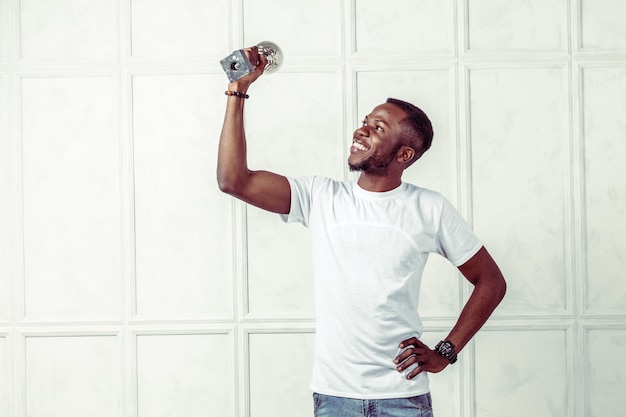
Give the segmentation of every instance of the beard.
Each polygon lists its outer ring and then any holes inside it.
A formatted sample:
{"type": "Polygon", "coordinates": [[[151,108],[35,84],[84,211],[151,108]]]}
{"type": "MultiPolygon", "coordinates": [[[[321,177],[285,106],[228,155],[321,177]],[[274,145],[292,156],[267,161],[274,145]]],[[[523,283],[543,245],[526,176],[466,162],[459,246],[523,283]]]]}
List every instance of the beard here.
{"type": "Polygon", "coordinates": [[[354,164],[348,162],[350,171],[355,172],[361,172],[373,174],[380,174],[385,173],[387,169],[396,157],[397,152],[402,146],[400,143],[387,154],[383,155],[377,152],[367,158],[360,161],[354,164]]]}

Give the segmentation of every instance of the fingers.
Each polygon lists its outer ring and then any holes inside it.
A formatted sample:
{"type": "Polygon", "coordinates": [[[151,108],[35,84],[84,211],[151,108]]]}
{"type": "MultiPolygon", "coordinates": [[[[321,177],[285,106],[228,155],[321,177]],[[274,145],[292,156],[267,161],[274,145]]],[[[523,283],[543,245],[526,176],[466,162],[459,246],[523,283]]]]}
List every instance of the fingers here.
{"type": "Polygon", "coordinates": [[[415,337],[413,337],[408,339],[401,342],[399,346],[400,348],[404,348],[409,346],[422,347],[426,347],[426,345],[418,339],[415,337]]]}
{"type": "Polygon", "coordinates": [[[406,375],[406,379],[410,380],[414,378],[422,372],[424,371],[424,370],[422,366],[418,366],[418,367],[413,370],[413,371],[406,375]]]}
{"type": "Polygon", "coordinates": [[[417,364],[418,366],[411,370],[405,377],[409,380],[414,378],[422,372],[428,372],[435,373],[439,372],[447,366],[449,362],[436,352],[432,350],[425,344],[415,337],[400,342],[399,348],[404,350],[393,360],[397,371],[401,373],[417,364]]]}
{"type": "Polygon", "coordinates": [[[254,67],[252,72],[249,76],[252,82],[257,79],[262,74],[267,63],[267,59],[261,52],[260,54],[257,46],[251,46],[253,47],[243,49],[250,62],[254,67]]]}
{"type": "Polygon", "coordinates": [[[262,54],[258,54],[257,57],[257,63],[254,72],[263,73],[264,70],[267,63],[267,58],[262,54]]]}
{"type": "Polygon", "coordinates": [[[255,67],[255,72],[259,67],[264,69],[266,62],[267,64],[267,59],[264,54],[260,53],[257,46],[253,46],[248,48],[244,48],[244,51],[251,64],[255,67]]]}
{"type": "MultiPolygon", "coordinates": [[[[394,362],[397,366],[396,368],[398,372],[403,372],[416,364],[421,365],[421,358],[425,355],[429,348],[415,337],[405,340],[400,343],[399,348],[401,351],[394,360],[394,362]]],[[[415,373],[415,370],[411,370],[411,374],[415,373]]]]}
{"type": "Polygon", "coordinates": [[[244,48],[244,51],[249,60],[252,65],[256,67],[259,63],[259,57],[258,48],[257,46],[253,46],[248,48],[244,48]]]}
{"type": "Polygon", "coordinates": [[[412,337],[412,338],[402,341],[399,346],[401,349],[406,347],[408,346],[415,345],[418,341],[419,340],[415,337],[412,337]]]}
{"type": "Polygon", "coordinates": [[[427,354],[427,348],[410,348],[405,350],[401,353],[395,358],[394,362],[397,366],[397,370],[401,372],[408,368],[413,364],[422,362],[422,358],[427,354]]]}
{"type": "Polygon", "coordinates": [[[263,73],[267,60],[264,55],[259,53],[257,45],[248,48],[244,48],[243,51],[253,67],[252,71],[241,78],[230,83],[229,88],[237,91],[244,92],[248,89],[250,85],[258,79],[263,73]]]}
{"type": "Polygon", "coordinates": [[[405,377],[410,380],[412,379],[424,370],[423,368],[423,364],[420,359],[421,355],[413,354],[399,364],[395,369],[400,373],[405,373],[405,377]]]}

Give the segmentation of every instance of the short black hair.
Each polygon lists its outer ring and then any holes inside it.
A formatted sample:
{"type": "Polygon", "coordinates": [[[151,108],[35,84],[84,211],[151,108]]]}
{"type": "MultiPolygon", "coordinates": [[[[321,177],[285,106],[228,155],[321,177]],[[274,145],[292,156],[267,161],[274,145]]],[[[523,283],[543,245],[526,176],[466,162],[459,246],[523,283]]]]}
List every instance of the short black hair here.
{"type": "Polygon", "coordinates": [[[416,152],[416,156],[409,165],[418,159],[431,147],[433,136],[433,130],[431,122],[427,115],[421,109],[414,105],[405,101],[393,98],[388,98],[387,103],[391,104],[403,110],[407,116],[401,122],[403,126],[403,133],[402,144],[411,147],[416,152]]]}

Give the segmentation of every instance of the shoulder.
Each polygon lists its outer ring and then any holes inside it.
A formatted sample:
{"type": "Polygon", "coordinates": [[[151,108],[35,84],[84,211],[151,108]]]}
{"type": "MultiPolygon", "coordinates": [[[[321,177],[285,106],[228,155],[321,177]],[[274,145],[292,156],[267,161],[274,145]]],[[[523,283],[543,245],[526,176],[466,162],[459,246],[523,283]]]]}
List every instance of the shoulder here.
{"type": "Polygon", "coordinates": [[[351,188],[349,183],[332,179],[324,176],[302,176],[300,177],[289,177],[287,178],[293,188],[301,190],[305,190],[309,193],[316,194],[319,192],[328,192],[333,193],[351,188]]]}
{"type": "Polygon", "coordinates": [[[438,224],[443,221],[445,222],[449,219],[461,216],[455,206],[441,193],[430,189],[419,187],[408,183],[406,198],[409,200],[410,205],[415,206],[424,218],[435,224],[438,224]]]}
{"type": "Polygon", "coordinates": [[[445,197],[440,193],[436,191],[429,189],[417,186],[413,184],[409,183],[405,183],[405,197],[416,200],[420,205],[433,205],[441,207],[447,201],[445,197]]]}

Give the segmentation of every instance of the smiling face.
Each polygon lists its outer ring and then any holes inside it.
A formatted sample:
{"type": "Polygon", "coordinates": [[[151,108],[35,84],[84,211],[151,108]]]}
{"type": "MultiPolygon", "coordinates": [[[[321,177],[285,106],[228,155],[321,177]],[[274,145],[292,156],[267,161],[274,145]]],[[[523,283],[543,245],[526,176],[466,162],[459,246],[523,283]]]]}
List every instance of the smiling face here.
{"type": "Polygon", "coordinates": [[[351,171],[359,171],[372,174],[384,174],[392,163],[398,159],[398,152],[404,147],[401,141],[402,133],[402,127],[400,123],[407,115],[403,110],[392,104],[386,103],[378,106],[365,118],[361,127],[354,132],[348,163],[351,171]]]}

